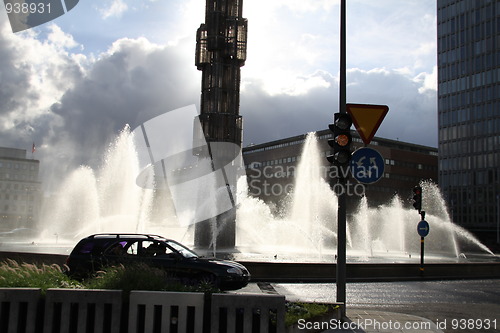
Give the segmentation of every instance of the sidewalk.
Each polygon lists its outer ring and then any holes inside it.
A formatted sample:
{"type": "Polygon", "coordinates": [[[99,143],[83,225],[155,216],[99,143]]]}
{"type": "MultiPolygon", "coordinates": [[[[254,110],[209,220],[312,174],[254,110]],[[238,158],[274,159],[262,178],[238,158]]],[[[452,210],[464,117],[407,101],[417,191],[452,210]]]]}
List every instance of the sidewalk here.
{"type": "MultiPolygon", "coordinates": [[[[305,332],[310,328],[322,333],[373,333],[377,332],[390,333],[396,332],[413,333],[421,332],[428,333],[444,333],[434,322],[429,319],[417,316],[400,313],[352,308],[348,306],[347,313],[348,321],[343,323],[338,322],[334,319],[321,322],[309,322],[307,327],[303,327],[299,329],[305,332]]],[[[248,293],[281,294],[293,299],[281,288],[275,288],[271,283],[251,283],[248,286],[232,293],[248,293]]],[[[446,322],[437,323],[444,328],[446,328],[446,322]]]]}
{"type": "Polygon", "coordinates": [[[403,332],[407,333],[412,332],[444,332],[434,323],[428,319],[416,316],[406,314],[390,312],[377,311],[358,309],[347,309],[347,313],[348,321],[343,323],[333,322],[329,322],[329,328],[321,333],[346,332],[364,333],[383,332],[403,332]]]}

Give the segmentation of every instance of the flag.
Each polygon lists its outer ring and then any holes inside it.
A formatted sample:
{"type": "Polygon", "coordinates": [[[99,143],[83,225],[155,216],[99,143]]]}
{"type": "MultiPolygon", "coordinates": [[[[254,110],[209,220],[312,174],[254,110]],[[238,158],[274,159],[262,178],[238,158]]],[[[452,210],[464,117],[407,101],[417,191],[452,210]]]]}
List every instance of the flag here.
{"type": "Polygon", "coordinates": [[[36,147],[34,142],[33,141],[32,150],[32,154],[36,151],[36,147]]]}

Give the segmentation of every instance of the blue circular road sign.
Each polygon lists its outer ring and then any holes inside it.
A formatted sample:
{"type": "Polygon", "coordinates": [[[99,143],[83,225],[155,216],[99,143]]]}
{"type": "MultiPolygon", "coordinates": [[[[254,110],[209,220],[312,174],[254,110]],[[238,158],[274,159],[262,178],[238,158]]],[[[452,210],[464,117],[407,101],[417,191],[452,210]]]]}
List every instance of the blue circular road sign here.
{"type": "Polygon", "coordinates": [[[350,166],[353,177],[361,183],[368,184],[374,183],[378,181],[383,176],[385,163],[383,158],[379,152],[374,149],[365,147],[359,149],[355,151],[352,155],[350,166]]]}
{"type": "Polygon", "coordinates": [[[417,226],[417,230],[418,234],[422,237],[426,237],[428,234],[430,230],[430,227],[428,222],[424,220],[421,220],[418,224],[417,226]]]}

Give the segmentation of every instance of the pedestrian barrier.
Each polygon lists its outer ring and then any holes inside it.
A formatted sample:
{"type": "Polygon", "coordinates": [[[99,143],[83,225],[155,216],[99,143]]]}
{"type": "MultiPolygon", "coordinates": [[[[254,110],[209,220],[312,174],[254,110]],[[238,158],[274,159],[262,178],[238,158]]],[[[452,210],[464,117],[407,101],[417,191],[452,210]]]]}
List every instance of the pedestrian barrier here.
{"type": "Polygon", "coordinates": [[[227,294],[214,294],[149,291],[131,291],[128,302],[120,290],[48,289],[43,297],[40,289],[22,288],[0,288],[0,332],[11,333],[17,332],[34,333],[42,332],[47,333],[88,333],[119,333],[123,332],[132,333],[172,332],[185,333],[190,332],[201,333],[205,332],[218,333],[248,333],[257,331],[261,333],[285,332],[284,318],[285,314],[285,297],[277,295],[227,294]]]}
{"type": "Polygon", "coordinates": [[[62,332],[70,332],[81,333],[85,332],[106,333],[120,332],[121,311],[122,303],[122,291],[118,290],[90,290],[68,289],[48,289],[46,293],[44,325],[44,333],[62,332]]]}
{"type": "Polygon", "coordinates": [[[285,297],[278,295],[255,295],[221,294],[213,294],[211,305],[211,333],[223,332],[230,333],[249,333],[257,330],[262,333],[271,332],[285,332],[285,326],[284,320],[285,316],[285,297]]]}
{"type": "Polygon", "coordinates": [[[41,308],[39,305],[40,302],[41,290],[34,288],[0,288],[0,332],[11,333],[23,332],[30,333],[34,333],[36,329],[37,316],[41,308]]]}
{"type": "Polygon", "coordinates": [[[145,291],[131,291],[130,296],[129,323],[128,328],[128,333],[142,332],[146,333],[159,332],[176,332],[181,333],[192,332],[199,333],[203,332],[204,298],[204,293],[198,293],[167,292],[145,291]]]}

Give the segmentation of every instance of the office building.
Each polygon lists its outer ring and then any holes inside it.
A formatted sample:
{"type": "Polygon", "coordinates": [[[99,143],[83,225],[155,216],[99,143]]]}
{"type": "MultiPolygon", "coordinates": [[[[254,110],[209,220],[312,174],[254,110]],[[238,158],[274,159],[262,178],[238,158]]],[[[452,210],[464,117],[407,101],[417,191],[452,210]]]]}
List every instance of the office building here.
{"type": "Polygon", "coordinates": [[[34,228],[37,222],[39,214],[41,197],[41,184],[38,180],[39,166],[39,160],[27,159],[27,154],[26,150],[0,147],[0,231],[9,231],[18,228],[34,228]]]}
{"type": "Polygon", "coordinates": [[[474,231],[493,230],[496,226],[499,212],[500,174],[500,1],[494,0],[437,0],[438,99],[439,157],[439,183],[449,207],[454,222],[474,231]]]}
{"type": "MultiPolygon", "coordinates": [[[[354,187],[359,184],[353,177],[349,179],[351,192],[348,196],[348,211],[352,212],[358,206],[361,196],[366,195],[369,205],[374,207],[390,203],[396,193],[400,198],[404,206],[411,207],[413,194],[412,189],[423,180],[437,181],[438,172],[437,165],[438,160],[436,148],[375,137],[368,147],[376,149],[383,156],[385,163],[382,178],[372,185],[354,187]]],[[[303,151],[306,134],[275,141],[264,143],[243,148],[243,155],[250,193],[277,208],[285,203],[287,193],[292,189],[299,164],[303,155],[303,151]]],[[[320,172],[326,182],[330,183],[335,174],[330,172],[330,164],[325,157],[332,153],[332,149],[328,144],[328,139],[332,139],[332,133],[329,129],[316,132],[318,150],[321,155],[318,168],[326,172],[320,172]]],[[[352,151],[365,146],[356,131],[352,130],[353,141],[352,151]]]]}

